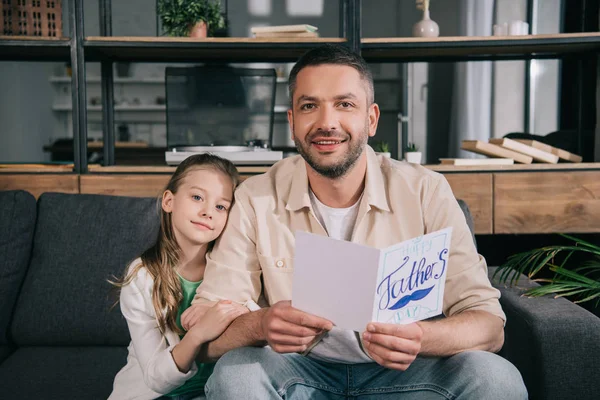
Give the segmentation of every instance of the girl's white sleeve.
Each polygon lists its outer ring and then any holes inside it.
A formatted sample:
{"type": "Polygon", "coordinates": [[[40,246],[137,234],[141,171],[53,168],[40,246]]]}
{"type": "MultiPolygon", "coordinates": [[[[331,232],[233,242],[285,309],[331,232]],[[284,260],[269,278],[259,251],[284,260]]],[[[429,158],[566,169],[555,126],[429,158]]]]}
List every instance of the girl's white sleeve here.
{"type": "Polygon", "coordinates": [[[126,319],[135,353],[142,371],[144,381],[148,388],[160,394],[166,394],[181,386],[197,372],[197,365],[193,363],[191,369],[186,373],[180,372],[173,359],[171,352],[177,343],[168,343],[166,337],[160,332],[151,301],[152,281],[146,270],[142,268],[138,272],[136,276],[131,283],[122,288],[120,296],[120,304],[122,313],[126,319]]]}

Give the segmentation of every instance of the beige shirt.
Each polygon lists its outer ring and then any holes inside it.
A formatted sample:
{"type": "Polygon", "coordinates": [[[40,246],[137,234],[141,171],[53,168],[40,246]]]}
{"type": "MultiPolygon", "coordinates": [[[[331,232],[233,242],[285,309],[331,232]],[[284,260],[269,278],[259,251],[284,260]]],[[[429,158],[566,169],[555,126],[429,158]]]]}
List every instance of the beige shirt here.
{"type": "MultiPolygon", "coordinates": [[[[312,209],[305,161],[298,155],[276,163],[267,173],[249,178],[237,189],[227,225],[223,234],[208,257],[204,280],[193,301],[228,299],[241,303],[251,300],[257,302],[262,294],[269,305],[282,300],[291,300],[294,251],[294,232],[298,230],[327,235],[312,209]]],[[[466,310],[483,310],[506,320],[498,300],[500,292],[492,287],[487,276],[486,262],[477,252],[463,213],[454,197],[449,185],[444,177],[419,165],[409,164],[377,155],[367,146],[367,166],[365,187],[351,241],[381,249],[412,238],[448,227],[453,227],[443,309],[445,315],[450,316],[466,310]]]]}

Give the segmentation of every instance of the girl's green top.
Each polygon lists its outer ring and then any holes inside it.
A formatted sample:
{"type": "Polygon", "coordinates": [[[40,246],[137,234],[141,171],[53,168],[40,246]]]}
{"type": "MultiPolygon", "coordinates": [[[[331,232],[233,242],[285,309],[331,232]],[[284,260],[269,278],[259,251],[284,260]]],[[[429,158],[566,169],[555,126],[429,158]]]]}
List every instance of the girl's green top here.
{"type": "MultiPolygon", "coordinates": [[[[169,393],[166,396],[170,397],[192,393],[203,393],[205,385],[214,368],[214,363],[196,363],[199,371],[183,385],[169,393]]],[[[179,307],[176,320],[177,325],[182,329],[181,322],[180,323],[181,314],[190,306],[198,287],[202,281],[192,282],[185,279],[179,275],[181,285],[183,294],[183,299],[179,307]]]]}

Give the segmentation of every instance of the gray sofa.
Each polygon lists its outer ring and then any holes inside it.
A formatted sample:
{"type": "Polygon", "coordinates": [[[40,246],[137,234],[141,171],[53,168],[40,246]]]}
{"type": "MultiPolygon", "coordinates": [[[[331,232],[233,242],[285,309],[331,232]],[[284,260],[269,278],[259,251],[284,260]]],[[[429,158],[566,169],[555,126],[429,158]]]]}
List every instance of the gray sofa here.
{"type": "MultiPolygon", "coordinates": [[[[151,244],[158,234],[157,200],[123,197],[45,193],[36,201],[27,191],[0,192],[0,399],[103,399],[109,395],[115,373],[125,364],[129,337],[126,325],[117,307],[111,309],[116,299],[106,279],[121,274],[125,265],[151,244]]],[[[522,373],[532,399],[596,399],[600,389],[597,360],[600,356],[600,319],[566,300],[549,298],[531,299],[520,297],[520,289],[500,287],[503,307],[508,316],[505,345],[501,354],[515,364],[522,373]]],[[[532,284],[524,279],[523,284],[532,284]]]]}

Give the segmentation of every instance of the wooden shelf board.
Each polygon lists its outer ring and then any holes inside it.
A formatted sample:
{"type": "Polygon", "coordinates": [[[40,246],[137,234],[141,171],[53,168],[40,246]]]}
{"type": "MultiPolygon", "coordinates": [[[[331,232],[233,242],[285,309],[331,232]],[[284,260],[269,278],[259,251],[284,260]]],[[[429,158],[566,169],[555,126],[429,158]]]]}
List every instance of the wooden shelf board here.
{"type": "MultiPolygon", "coordinates": [[[[541,163],[524,165],[523,164],[505,165],[489,165],[467,166],[441,165],[423,165],[428,169],[439,172],[499,172],[506,171],[517,172],[522,171],[526,172],[533,171],[563,171],[600,170],[600,163],[568,163],[550,164],[541,163]]],[[[88,171],[96,173],[171,173],[175,171],[175,167],[169,166],[112,166],[90,165],[88,171]]],[[[267,166],[239,166],[238,169],[241,174],[256,174],[265,172],[270,168],[267,166]]]]}
{"type": "Polygon", "coordinates": [[[58,165],[54,164],[0,164],[0,173],[56,173],[73,172],[74,164],[62,164],[58,165]]]}
{"type": "Polygon", "coordinates": [[[439,61],[457,61],[478,60],[544,58],[552,58],[573,53],[588,52],[597,52],[600,48],[600,33],[596,32],[581,33],[512,36],[492,36],[480,37],[468,36],[428,38],[374,38],[362,39],[362,56],[369,61],[425,61],[435,59],[439,61]]]}
{"type": "MultiPolygon", "coordinates": [[[[94,173],[101,173],[105,174],[114,173],[166,173],[171,174],[175,172],[176,166],[105,166],[94,164],[96,165],[88,165],[89,172],[94,173]]],[[[258,174],[266,172],[270,167],[258,166],[238,166],[237,168],[240,174],[258,174]]]]}
{"type": "Polygon", "coordinates": [[[517,172],[522,171],[526,172],[533,171],[571,171],[594,170],[600,170],[600,163],[561,163],[557,164],[535,163],[530,164],[496,165],[461,166],[447,165],[425,165],[425,167],[437,172],[476,172],[480,171],[487,172],[517,172]]]}
{"type": "Polygon", "coordinates": [[[153,62],[168,61],[184,61],[188,62],[197,61],[224,60],[246,62],[269,61],[296,61],[299,56],[309,49],[320,44],[329,43],[342,43],[347,40],[343,38],[233,38],[205,38],[201,39],[191,38],[156,37],[106,37],[90,36],[85,39],[84,46],[86,61],[100,61],[105,59],[131,61],[153,62]]]}

